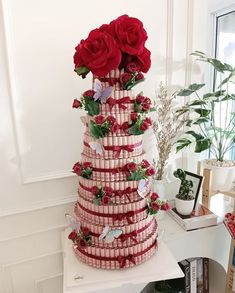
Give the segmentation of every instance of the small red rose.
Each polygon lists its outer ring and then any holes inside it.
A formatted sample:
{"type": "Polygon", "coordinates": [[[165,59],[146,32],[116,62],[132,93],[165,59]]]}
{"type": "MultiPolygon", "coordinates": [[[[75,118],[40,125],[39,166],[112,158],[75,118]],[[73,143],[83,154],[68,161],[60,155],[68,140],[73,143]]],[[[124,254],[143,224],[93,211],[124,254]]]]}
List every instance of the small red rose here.
{"type": "Polygon", "coordinates": [[[166,202],[163,204],[162,203],[161,209],[165,211],[168,211],[170,208],[169,204],[166,202]]]}
{"type": "Polygon", "coordinates": [[[150,105],[148,104],[142,104],[142,111],[149,111],[150,107],[150,105]]]}
{"type": "Polygon", "coordinates": [[[115,117],[110,115],[110,116],[107,117],[107,119],[113,127],[114,123],[115,125],[116,119],[115,117]]]}
{"type": "Polygon", "coordinates": [[[92,163],[90,162],[84,162],[83,165],[84,170],[85,169],[90,168],[92,167],[92,163]]]}
{"type": "Polygon", "coordinates": [[[106,195],[102,197],[101,201],[103,205],[108,205],[110,202],[110,197],[106,195]]]}
{"type": "Polygon", "coordinates": [[[136,81],[144,79],[144,75],[142,73],[138,73],[135,77],[135,79],[136,81]]]}
{"type": "Polygon", "coordinates": [[[86,227],[81,227],[81,230],[84,236],[88,236],[90,234],[90,230],[86,227]]]}
{"type": "Polygon", "coordinates": [[[156,201],[159,197],[159,195],[155,192],[153,192],[151,196],[151,201],[156,201]]]}
{"type": "Polygon", "coordinates": [[[150,125],[152,125],[152,120],[148,117],[146,117],[144,121],[146,123],[150,125]]]}
{"type": "Polygon", "coordinates": [[[108,195],[109,197],[113,195],[113,189],[111,187],[105,186],[103,189],[107,197],[108,195]]]}
{"type": "Polygon", "coordinates": [[[126,69],[129,73],[138,72],[139,72],[140,68],[140,66],[135,62],[129,62],[131,63],[127,64],[126,69]]]}
{"type": "Polygon", "coordinates": [[[120,127],[118,123],[114,123],[111,127],[111,132],[113,133],[117,132],[120,128],[120,127]]]}
{"type": "Polygon", "coordinates": [[[99,188],[97,186],[93,186],[91,189],[92,194],[97,195],[99,192],[99,188]]]}
{"type": "Polygon", "coordinates": [[[153,211],[157,211],[160,210],[161,206],[157,203],[156,202],[152,202],[150,205],[150,206],[153,211]]]}
{"type": "Polygon", "coordinates": [[[68,235],[68,239],[72,240],[72,242],[73,240],[74,242],[77,237],[78,236],[76,231],[73,231],[68,235]]]}
{"type": "Polygon", "coordinates": [[[104,116],[100,115],[99,115],[94,118],[94,119],[96,123],[96,124],[100,125],[104,123],[105,121],[105,120],[104,116]]]}
{"type": "Polygon", "coordinates": [[[145,131],[149,128],[149,124],[143,121],[141,125],[140,124],[140,129],[143,131],[145,131]]]}
{"type": "Polygon", "coordinates": [[[138,95],[136,98],[137,103],[142,103],[144,101],[145,97],[141,95],[138,95]]]}
{"type": "Polygon", "coordinates": [[[141,164],[143,168],[147,168],[150,167],[150,164],[147,160],[143,159],[141,164]]]}
{"type": "Polygon", "coordinates": [[[226,213],[225,216],[225,218],[230,218],[232,214],[230,213],[226,213]]]}
{"type": "Polygon", "coordinates": [[[136,122],[138,118],[138,114],[136,112],[132,112],[134,113],[131,113],[131,120],[134,122],[136,122]]]}
{"type": "Polygon", "coordinates": [[[86,249],[87,247],[87,243],[84,239],[80,239],[78,243],[79,248],[82,249],[86,249]]]}
{"type": "Polygon", "coordinates": [[[123,73],[120,78],[120,83],[125,85],[131,78],[133,76],[129,73],[123,73]]]}
{"type": "Polygon", "coordinates": [[[137,170],[137,166],[136,163],[132,162],[130,163],[128,163],[128,167],[129,171],[133,172],[137,170]]]}
{"type": "Polygon", "coordinates": [[[73,168],[73,172],[77,174],[79,177],[81,174],[82,168],[79,162],[78,162],[74,164],[73,168]]]}
{"type": "Polygon", "coordinates": [[[84,92],[83,95],[85,97],[93,97],[95,93],[95,91],[93,90],[88,90],[84,92]]]}
{"type": "Polygon", "coordinates": [[[82,105],[80,101],[76,99],[74,99],[72,107],[74,108],[78,108],[82,107],[82,105]]]}
{"type": "Polygon", "coordinates": [[[151,167],[147,169],[145,173],[146,173],[147,176],[153,176],[155,173],[155,169],[152,167],[151,167]]]}

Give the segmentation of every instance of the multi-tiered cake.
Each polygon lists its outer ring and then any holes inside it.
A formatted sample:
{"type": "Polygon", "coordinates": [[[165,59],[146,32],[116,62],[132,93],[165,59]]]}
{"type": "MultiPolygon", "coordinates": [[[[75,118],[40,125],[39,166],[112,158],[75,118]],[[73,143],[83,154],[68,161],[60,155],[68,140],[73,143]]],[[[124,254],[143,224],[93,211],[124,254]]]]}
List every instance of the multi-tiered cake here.
{"type": "Polygon", "coordinates": [[[153,215],[159,210],[168,208],[167,203],[162,202],[156,193],[152,193],[150,189],[150,179],[154,174],[154,169],[144,157],[144,152],[142,146],[142,135],[151,126],[151,119],[145,116],[151,110],[151,100],[141,94],[134,97],[130,88],[144,79],[143,72],[147,72],[150,66],[150,53],[144,46],[147,36],[142,24],[138,19],[123,15],[107,25],[103,25],[98,29],[91,31],[87,39],[80,42],[74,55],[75,71],[84,78],[90,70],[93,74],[93,80],[92,89],[84,92],[79,100],[75,98],[73,108],[83,108],[88,112],[83,121],[85,125],[85,132],[83,138],[83,150],[81,162],[77,162],[73,167],[73,171],[79,176],[78,199],[75,209],[75,220],[71,221],[73,230],[68,237],[73,241],[75,254],[83,262],[94,267],[106,269],[116,269],[130,267],[142,263],[155,253],[157,246],[157,224],[156,219],[153,215]]]}

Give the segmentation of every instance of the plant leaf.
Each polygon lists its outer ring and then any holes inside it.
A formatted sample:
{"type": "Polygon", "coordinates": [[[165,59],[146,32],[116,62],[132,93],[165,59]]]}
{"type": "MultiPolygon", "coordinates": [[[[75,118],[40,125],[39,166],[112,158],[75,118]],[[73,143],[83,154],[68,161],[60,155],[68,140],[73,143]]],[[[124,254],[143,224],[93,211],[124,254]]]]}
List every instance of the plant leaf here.
{"type": "Polygon", "coordinates": [[[192,131],[187,131],[186,134],[189,134],[193,136],[196,140],[200,140],[204,139],[204,136],[200,135],[202,134],[195,133],[197,132],[190,130],[192,131]]]}
{"type": "Polygon", "coordinates": [[[176,152],[178,152],[182,149],[188,146],[193,142],[188,139],[184,138],[183,139],[179,139],[177,142],[176,152]]]}
{"type": "Polygon", "coordinates": [[[206,117],[210,114],[211,110],[207,109],[204,109],[198,108],[193,110],[201,116],[199,117],[206,117]]]}
{"type": "Polygon", "coordinates": [[[202,86],[203,88],[205,84],[203,83],[204,84],[199,84],[193,83],[195,84],[191,84],[188,88],[180,90],[177,94],[177,96],[187,96],[191,95],[194,92],[202,88],[202,86]]]}
{"type": "Polygon", "coordinates": [[[211,144],[211,140],[209,138],[206,138],[202,139],[196,140],[196,144],[194,152],[195,151],[197,153],[199,153],[210,148],[211,144]]]}
{"type": "Polygon", "coordinates": [[[140,135],[144,133],[140,128],[140,127],[138,123],[133,124],[128,130],[128,133],[134,135],[140,135]]]}

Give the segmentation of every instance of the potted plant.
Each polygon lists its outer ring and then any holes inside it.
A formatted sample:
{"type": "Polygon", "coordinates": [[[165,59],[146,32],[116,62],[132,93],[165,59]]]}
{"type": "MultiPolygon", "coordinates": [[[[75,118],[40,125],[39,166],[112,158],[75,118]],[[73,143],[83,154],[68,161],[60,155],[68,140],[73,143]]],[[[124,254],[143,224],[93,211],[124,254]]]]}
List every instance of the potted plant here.
{"type": "Polygon", "coordinates": [[[194,152],[199,153],[209,149],[210,158],[203,161],[203,166],[212,170],[212,190],[217,191],[227,191],[232,189],[232,185],[235,178],[235,160],[228,160],[229,152],[235,147],[235,122],[234,124],[235,113],[233,109],[233,104],[235,99],[234,88],[230,85],[234,82],[235,68],[228,64],[222,62],[215,58],[209,58],[203,52],[195,51],[192,55],[196,56],[199,60],[211,65],[215,75],[214,89],[201,95],[198,91],[203,88],[206,84],[191,84],[188,88],[180,90],[176,95],[184,97],[194,95],[194,97],[177,111],[177,117],[179,118],[183,115],[185,118],[185,113],[189,113],[186,124],[187,128],[183,136],[178,139],[176,150],[178,151],[195,143],[194,152]]]}
{"type": "Polygon", "coordinates": [[[171,172],[170,176],[167,176],[167,169],[171,153],[175,143],[177,139],[180,135],[185,124],[187,120],[188,113],[180,115],[180,120],[177,116],[176,96],[175,93],[171,94],[170,95],[166,88],[162,83],[160,83],[157,96],[154,102],[155,107],[152,126],[153,132],[156,139],[157,158],[154,161],[156,172],[153,183],[153,190],[158,193],[161,198],[171,199],[169,198],[175,195],[177,189],[179,190],[180,181],[174,178],[173,174],[171,172]]]}
{"type": "Polygon", "coordinates": [[[180,179],[181,183],[179,191],[177,195],[176,194],[175,203],[177,212],[181,214],[182,215],[189,215],[191,214],[193,210],[194,204],[193,189],[192,191],[193,184],[192,180],[187,180],[186,177],[186,173],[181,169],[177,169],[174,173],[174,175],[175,177],[180,179]]]}

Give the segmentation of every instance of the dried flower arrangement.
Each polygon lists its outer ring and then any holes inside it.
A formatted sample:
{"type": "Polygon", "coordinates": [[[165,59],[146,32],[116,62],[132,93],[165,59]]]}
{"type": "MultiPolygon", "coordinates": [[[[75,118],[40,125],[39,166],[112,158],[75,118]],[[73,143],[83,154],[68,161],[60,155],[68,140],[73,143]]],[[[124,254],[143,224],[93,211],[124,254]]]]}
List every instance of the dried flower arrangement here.
{"type": "Polygon", "coordinates": [[[165,86],[161,82],[159,86],[159,92],[157,95],[156,100],[154,104],[155,108],[155,119],[153,119],[152,127],[156,140],[156,146],[158,154],[158,159],[154,161],[156,169],[156,174],[155,179],[159,180],[163,179],[164,172],[168,162],[173,146],[180,134],[187,120],[188,113],[183,115],[179,118],[175,104],[176,94],[169,94],[165,86]]]}

